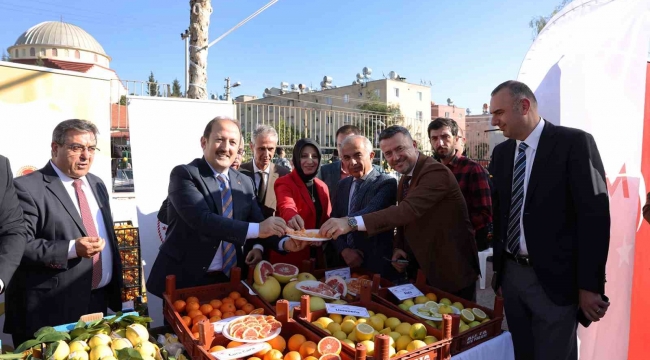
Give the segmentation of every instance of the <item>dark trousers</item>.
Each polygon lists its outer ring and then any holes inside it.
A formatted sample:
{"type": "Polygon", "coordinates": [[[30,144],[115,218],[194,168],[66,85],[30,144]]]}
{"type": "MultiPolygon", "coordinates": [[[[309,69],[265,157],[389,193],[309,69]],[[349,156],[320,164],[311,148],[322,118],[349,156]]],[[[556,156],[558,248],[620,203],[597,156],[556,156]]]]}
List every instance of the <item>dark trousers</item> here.
{"type": "Polygon", "coordinates": [[[532,267],[519,264],[507,258],[504,264],[502,287],[506,317],[509,329],[512,335],[516,360],[545,360],[549,359],[560,360],[577,360],[577,304],[563,306],[553,303],[543,289],[532,267]]]}
{"type": "Polygon", "coordinates": [[[451,294],[472,302],[476,302],[476,286],[477,286],[476,282],[475,282],[470,285],[458,291],[454,292],[451,293],[451,294]]]}

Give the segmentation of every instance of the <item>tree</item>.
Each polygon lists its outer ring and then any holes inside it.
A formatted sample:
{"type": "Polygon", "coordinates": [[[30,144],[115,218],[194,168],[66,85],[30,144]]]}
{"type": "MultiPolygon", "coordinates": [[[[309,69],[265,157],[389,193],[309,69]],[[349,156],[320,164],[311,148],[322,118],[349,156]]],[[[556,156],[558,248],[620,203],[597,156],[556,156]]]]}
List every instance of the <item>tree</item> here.
{"type": "Polygon", "coordinates": [[[3,50],[2,56],[1,59],[3,61],[9,61],[10,59],[9,55],[7,55],[7,53],[3,50]]]}
{"type": "Polygon", "coordinates": [[[529,26],[532,30],[533,36],[533,40],[538,36],[551,18],[563,9],[566,5],[573,0],[562,0],[562,2],[553,10],[549,16],[537,16],[532,18],[529,23],[529,26]]]}
{"type": "Polygon", "coordinates": [[[208,32],[210,21],[210,16],[212,12],[211,0],[190,0],[190,46],[189,89],[187,89],[187,97],[193,99],[208,99],[208,94],[206,89],[207,83],[208,32]]]}
{"type": "Polygon", "coordinates": [[[148,79],[147,94],[151,96],[157,96],[160,92],[160,85],[159,87],[158,82],[155,78],[153,72],[151,72],[149,77],[148,79]]]}
{"type": "Polygon", "coordinates": [[[368,121],[362,121],[359,127],[364,135],[365,136],[370,139],[374,139],[376,134],[374,133],[375,129],[381,129],[401,122],[403,118],[399,104],[395,105],[384,103],[374,91],[366,91],[366,97],[367,101],[357,106],[359,110],[370,112],[366,114],[368,121]]]}
{"type": "Polygon", "coordinates": [[[285,120],[281,119],[278,123],[276,130],[278,134],[278,144],[285,146],[285,151],[290,154],[291,150],[287,146],[292,146],[300,139],[298,131],[290,124],[285,120]]]}
{"type": "Polygon", "coordinates": [[[181,91],[181,86],[179,81],[177,78],[173,80],[172,86],[172,90],[171,97],[183,97],[183,95],[181,91]]]}

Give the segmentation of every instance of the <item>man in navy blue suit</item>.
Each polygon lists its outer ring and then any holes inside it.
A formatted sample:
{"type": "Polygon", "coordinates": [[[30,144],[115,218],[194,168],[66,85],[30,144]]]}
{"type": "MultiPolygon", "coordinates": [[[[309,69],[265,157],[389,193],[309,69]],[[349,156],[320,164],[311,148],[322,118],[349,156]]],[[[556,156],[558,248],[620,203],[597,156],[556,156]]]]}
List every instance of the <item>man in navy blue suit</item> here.
{"type": "MultiPolygon", "coordinates": [[[[346,221],[334,218],[359,216],[381,210],[396,204],[397,188],[397,181],[386,174],[382,174],[371,165],[374,155],[371,142],[362,135],[354,135],[346,138],[342,143],[341,160],[351,176],[339,181],[337,186],[338,190],[333,204],[332,221],[346,221]]],[[[390,262],[385,260],[392,258],[393,242],[393,230],[389,230],[370,237],[366,232],[354,232],[338,237],[335,241],[336,249],[349,267],[363,267],[388,278],[397,275],[390,262]]]]}

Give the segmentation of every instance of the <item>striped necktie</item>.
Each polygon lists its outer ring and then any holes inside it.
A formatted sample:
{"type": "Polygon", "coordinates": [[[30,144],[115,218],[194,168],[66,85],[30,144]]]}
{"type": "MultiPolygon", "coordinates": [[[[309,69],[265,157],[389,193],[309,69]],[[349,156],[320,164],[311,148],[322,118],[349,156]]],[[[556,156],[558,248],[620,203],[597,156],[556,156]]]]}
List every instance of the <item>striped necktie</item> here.
{"type": "MultiPolygon", "coordinates": [[[[225,176],[226,175],[220,174],[217,177],[220,183],[220,189],[222,204],[222,216],[231,219],[233,218],[233,213],[232,194],[225,176]]],[[[234,245],[231,243],[222,241],[222,272],[229,277],[231,268],[236,265],[236,254],[234,245]]]]}
{"type": "Polygon", "coordinates": [[[521,225],[520,227],[521,210],[524,202],[524,184],[526,168],[526,155],[525,151],[528,147],[527,143],[521,142],[519,146],[519,151],[516,159],[513,178],[511,202],[509,222],[507,234],[507,249],[514,255],[518,255],[520,248],[521,225]]]}

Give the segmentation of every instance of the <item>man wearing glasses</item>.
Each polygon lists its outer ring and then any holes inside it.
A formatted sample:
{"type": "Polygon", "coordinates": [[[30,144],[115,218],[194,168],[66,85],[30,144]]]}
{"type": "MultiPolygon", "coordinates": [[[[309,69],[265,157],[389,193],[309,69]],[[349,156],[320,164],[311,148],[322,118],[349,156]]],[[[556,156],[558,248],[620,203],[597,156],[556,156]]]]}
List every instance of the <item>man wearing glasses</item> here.
{"type": "Polygon", "coordinates": [[[51,146],[51,159],[42,169],[14,180],[19,202],[23,210],[27,236],[27,242],[22,261],[7,289],[6,300],[6,317],[4,332],[12,334],[15,347],[33,336],[40,327],[75,322],[84,314],[101,312],[106,313],[108,307],[115,311],[121,310],[121,263],[114,233],[108,192],[102,180],[89,172],[97,151],[97,127],[89,121],[73,119],[61,122],[54,128],[51,146]]]}

